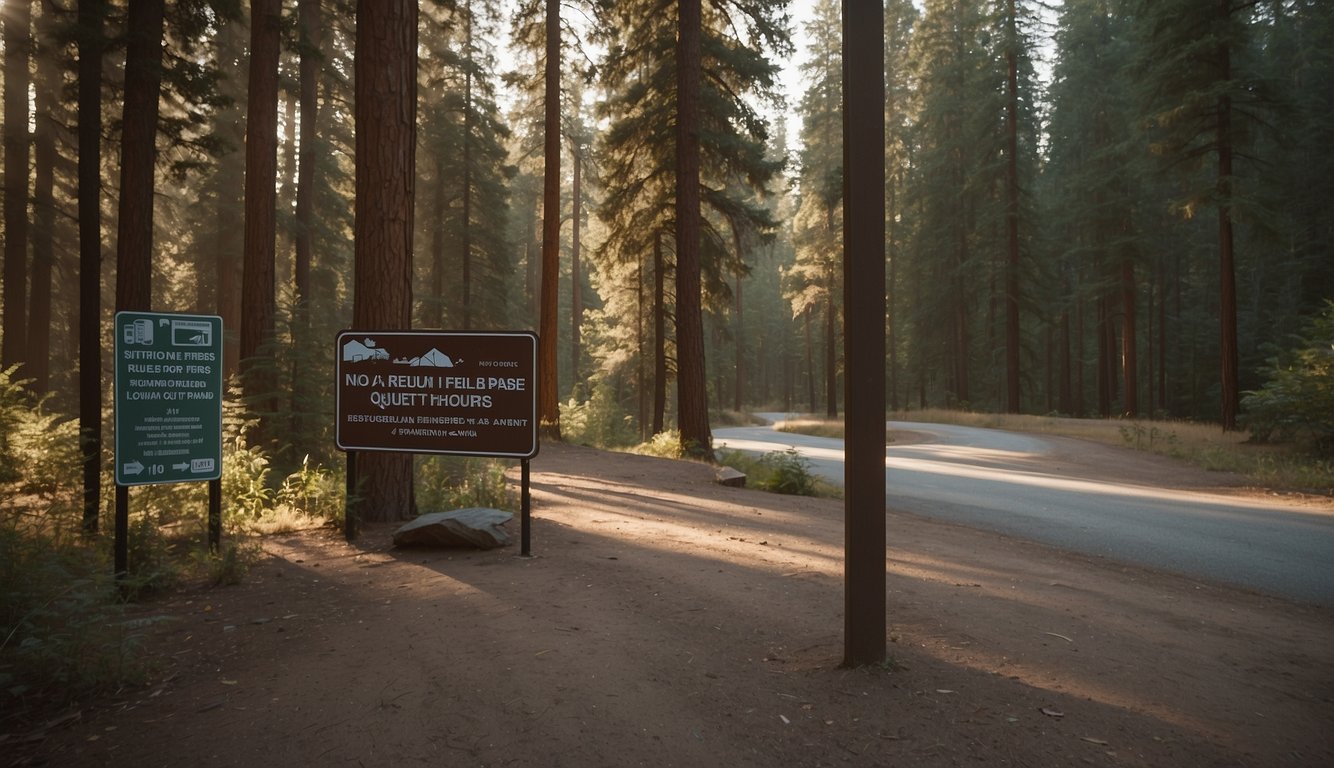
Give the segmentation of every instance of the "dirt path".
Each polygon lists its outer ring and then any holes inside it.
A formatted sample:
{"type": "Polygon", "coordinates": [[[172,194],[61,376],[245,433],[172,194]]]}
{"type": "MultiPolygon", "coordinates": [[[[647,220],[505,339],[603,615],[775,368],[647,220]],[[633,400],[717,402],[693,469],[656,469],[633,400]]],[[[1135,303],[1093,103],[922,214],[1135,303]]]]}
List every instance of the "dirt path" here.
{"type": "Polygon", "coordinates": [[[911,765],[1306,766],[1334,764],[1334,613],[890,512],[888,586],[891,661],[884,669],[842,669],[842,504],[717,487],[708,467],[550,445],[533,463],[535,559],[516,558],[516,548],[487,552],[400,551],[389,547],[389,527],[372,528],[355,547],[324,530],[268,540],[265,560],[240,587],[183,593],[144,610],[173,617],[151,640],[161,670],[154,684],[83,709],[79,720],[15,755],[19,764],[141,766],[163,765],[754,766],[911,765]]]}

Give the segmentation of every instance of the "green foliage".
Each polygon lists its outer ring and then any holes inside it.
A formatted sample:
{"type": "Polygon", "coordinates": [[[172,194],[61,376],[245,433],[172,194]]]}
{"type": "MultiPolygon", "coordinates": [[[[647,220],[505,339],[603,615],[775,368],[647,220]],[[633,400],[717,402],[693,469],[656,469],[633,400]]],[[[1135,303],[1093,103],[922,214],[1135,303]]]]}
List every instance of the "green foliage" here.
{"type": "Polygon", "coordinates": [[[344,480],[333,471],[318,465],[312,465],[308,454],[302,461],[301,468],[286,477],[276,493],[275,504],[278,509],[287,509],[307,517],[340,522],[344,509],[344,480]]]}
{"type": "Polygon", "coordinates": [[[592,395],[587,401],[578,402],[577,393],[561,406],[561,426],[563,439],[568,442],[604,448],[618,448],[633,444],[637,436],[632,417],[624,412],[615,398],[614,386],[611,380],[604,378],[595,382],[592,395]]]}
{"type": "Polygon", "coordinates": [[[21,476],[15,443],[16,433],[28,404],[28,398],[20,382],[13,379],[18,366],[13,366],[7,370],[0,370],[0,483],[13,481],[21,476]]]}
{"type": "Polygon", "coordinates": [[[765,454],[757,458],[737,451],[721,451],[718,457],[719,463],[736,469],[747,475],[747,486],[759,490],[788,495],[813,496],[837,496],[837,490],[822,482],[811,473],[809,461],[792,449],[776,451],[765,454]]]}
{"type": "Polygon", "coordinates": [[[633,447],[629,451],[635,454],[653,456],[664,458],[679,459],[684,457],[679,434],[676,430],[666,430],[655,435],[647,441],[633,447]]]}
{"type": "Polygon", "coordinates": [[[143,623],[126,623],[109,566],[96,550],[21,528],[8,515],[0,526],[0,648],[0,710],[19,711],[36,696],[69,698],[98,690],[109,689],[141,678],[145,670],[136,653],[141,637],[134,631],[143,623]]]}
{"type": "Polygon", "coordinates": [[[792,449],[780,452],[770,452],[761,457],[759,464],[765,471],[756,483],[756,487],[781,494],[791,495],[816,496],[816,481],[810,470],[810,462],[792,449]]]}
{"type": "Polygon", "coordinates": [[[516,495],[504,476],[506,463],[498,460],[441,456],[419,457],[416,472],[416,497],[418,509],[425,512],[475,507],[485,507],[512,511],[518,508],[516,495]]]}
{"type": "Polygon", "coordinates": [[[272,506],[275,495],[274,490],[269,486],[270,464],[268,456],[259,448],[248,444],[245,435],[247,425],[238,429],[230,436],[223,464],[222,487],[224,502],[224,518],[232,521],[257,520],[272,506]]]}
{"type": "Polygon", "coordinates": [[[1334,453],[1334,301],[1327,301],[1323,312],[1311,320],[1302,334],[1294,338],[1292,348],[1270,360],[1266,383],[1260,390],[1249,392],[1242,401],[1254,439],[1261,442],[1271,439],[1286,440],[1310,440],[1321,454],[1334,453]]]}

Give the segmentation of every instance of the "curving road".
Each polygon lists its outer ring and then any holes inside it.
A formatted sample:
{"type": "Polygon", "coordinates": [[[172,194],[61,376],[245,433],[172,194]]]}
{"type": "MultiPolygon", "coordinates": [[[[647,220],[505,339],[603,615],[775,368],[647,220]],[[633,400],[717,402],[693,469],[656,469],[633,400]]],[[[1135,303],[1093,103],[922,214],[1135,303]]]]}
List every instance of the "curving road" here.
{"type": "MultiPolygon", "coordinates": [[[[892,422],[889,427],[928,435],[924,442],[886,448],[888,504],[896,509],[1046,543],[1066,549],[1237,585],[1334,608],[1334,515],[1275,502],[1065,476],[1051,471],[1052,444],[1036,436],[948,425],[892,422]]],[[[766,426],[716,429],[714,445],[755,454],[794,448],[809,461],[813,472],[839,485],[843,482],[843,440],[777,432],[766,426]]],[[[783,414],[761,414],[779,420],[783,414]]]]}

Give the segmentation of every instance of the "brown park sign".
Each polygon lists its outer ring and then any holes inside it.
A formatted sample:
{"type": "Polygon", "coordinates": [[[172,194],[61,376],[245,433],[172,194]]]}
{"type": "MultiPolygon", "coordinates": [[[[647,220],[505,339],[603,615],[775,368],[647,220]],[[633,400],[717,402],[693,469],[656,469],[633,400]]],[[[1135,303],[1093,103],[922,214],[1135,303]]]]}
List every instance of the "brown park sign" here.
{"type": "Polygon", "coordinates": [[[357,331],[341,331],[336,340],[336,445],[343,451],[367,450],[505,457],[527,459],[537,455],[537,336],[532,332],[357,331]]]}

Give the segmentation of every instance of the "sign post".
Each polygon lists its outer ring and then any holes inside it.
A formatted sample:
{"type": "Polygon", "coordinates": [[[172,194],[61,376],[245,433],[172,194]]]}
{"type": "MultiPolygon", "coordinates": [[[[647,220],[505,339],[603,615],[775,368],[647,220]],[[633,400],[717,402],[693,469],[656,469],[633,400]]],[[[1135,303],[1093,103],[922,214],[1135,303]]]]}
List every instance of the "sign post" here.
{"type": "MultiPolygon", "coordinates": [[[[128,486],[149,484],[200,481],[220,482],[222,461],[222,320],[217,316],[122,311],[114,316],[115,397],[115,480],[117,487],[116,573],[126,572],[126,537],[122,529],[127,523],[128,486]]],[[[209,546],[216,551],[220,534],[219,502],[210,500],[209,546]]],[[[218,496],[218,489],[210,487],[210,497],[218,496]]]]}
{"type": "MultiPolygon", "coordinates": [[[[521,459],[523,467],[522,493],[525,503],[521,519],[524,556],[528,555],[528,460],[538,453],[537,396],[537,335],[531,332],[373,331],[343,331],[336,337],[336,414],[335,437],[338,449],[348,452],[349,500],[353,496],[356,452],[370,450],[521,459]]],[[[347,513],[346,536],[355,537],[356,510],[350,501],[347,513]]]]}

